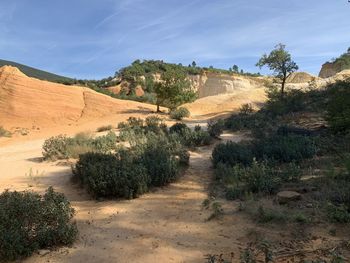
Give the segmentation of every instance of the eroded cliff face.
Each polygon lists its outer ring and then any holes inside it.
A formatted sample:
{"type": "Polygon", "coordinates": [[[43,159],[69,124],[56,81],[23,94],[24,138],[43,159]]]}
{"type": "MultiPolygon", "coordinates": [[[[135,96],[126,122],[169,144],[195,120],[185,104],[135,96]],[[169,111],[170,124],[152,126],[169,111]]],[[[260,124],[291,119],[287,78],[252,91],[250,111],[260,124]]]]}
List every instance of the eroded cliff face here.
{"type": "Polygon", "coordinates": [[[328,78],[334,76],[338,73],[342,71],[340,64],[333,63],[329,62],[323,64],[320,72],[319,75],[320,78],[328,78]]]}
{"type": "Polygon", "coordinates": [[[201,98],[209,96],[213,96],[221,94],[232,94],[237,93],[243,91],[252,90],[263,87],[265,84],[264,78],[243,76],[235,75],[230,75],[214,73],[205,73],[200,75],[188,76],[191,82],[193,87],[198,93],[198,97],[201,98]]]}

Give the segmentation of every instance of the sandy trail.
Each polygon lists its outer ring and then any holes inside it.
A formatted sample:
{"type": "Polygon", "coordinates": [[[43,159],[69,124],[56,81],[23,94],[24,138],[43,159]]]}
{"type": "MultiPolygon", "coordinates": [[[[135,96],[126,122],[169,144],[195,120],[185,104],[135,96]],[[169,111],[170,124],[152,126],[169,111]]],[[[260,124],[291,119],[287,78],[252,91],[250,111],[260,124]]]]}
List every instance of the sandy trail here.
{"type": "MultiPolygon", "coordinates": [[[[72,248],[62,248],[43,256],[35,255],[29,258],[25,262],[189,262],[202,262],[205,255],[209,253],[230,252],[237,249],[237,238],[244,236],[244,229],[242,222],[234,224],[228,221],[206,221],[212,211],[202,209],[201,204],[207,197],[207,188],[212,175],[210,156],[214,146],[202,147],[191,153],[190,167],[178,181],[166,187],[158,189],[135,200],[119,200],[98,202],[93,200],[80,189],[70,183],[71,171],[69,164],[62,162],[40,162],[42,139],[0,148],[0,190],[9,189],[21,190],[30,189],[41,192],[51,185],[57,190],[66,194],[76,210],[76,218],[80,234],[78,239],[72,248]],[[28,176],[31,169],[33,176],[28,176]]],[[[236,135],[232,138],[239,141],[241,137],[236,135]]],[[[234,211],[232,206],[228,211],[225,207],[226,212],[234,211]]]]}

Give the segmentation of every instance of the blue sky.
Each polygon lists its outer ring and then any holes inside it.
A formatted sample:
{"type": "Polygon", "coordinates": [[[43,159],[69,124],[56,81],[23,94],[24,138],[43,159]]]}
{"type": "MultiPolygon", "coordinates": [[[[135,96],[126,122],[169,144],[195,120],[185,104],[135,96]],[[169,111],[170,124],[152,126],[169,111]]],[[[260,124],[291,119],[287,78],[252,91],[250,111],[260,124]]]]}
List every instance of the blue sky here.
{"type": "Polygon", "coordinates": [[[161,59],[168,62],[188,64],[195,60],[198,65],[228,68],[235,63],[246,71],[255,72],[259,71],[255,64],[259,57],[280,42],[285,44],[302,71],[306,71],[317,74],[322,63],[345,52],[350,45],[350,3],[346,0],[168,0],[62,0],[58,1],[42,0],[0,0],[0,58],[10,60],[71,77],[95,79],[113,75],[115,71],[137,59],[161,59]]]}

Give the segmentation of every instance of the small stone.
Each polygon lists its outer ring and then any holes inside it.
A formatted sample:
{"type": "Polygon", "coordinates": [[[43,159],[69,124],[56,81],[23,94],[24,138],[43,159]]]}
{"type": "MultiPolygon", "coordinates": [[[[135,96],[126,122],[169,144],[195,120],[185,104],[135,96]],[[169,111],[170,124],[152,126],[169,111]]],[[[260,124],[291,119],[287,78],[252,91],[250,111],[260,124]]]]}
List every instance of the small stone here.
{"type": "Polygon", "coordinates": [[[308,208],[312,208],[313,206],[313,204],[311,203],[307,203],[306,206],[308,208]]]}
{"type": "Polygon", "coordinates": [[[44,256],[50,253],[50,250],[42,249],[40,251],[39,249],[37,253],[41,256],[44,256]]]}
{"type": "Polygon", "coordinates": [[[277,194],[277,200],[279,204],[285,204],[292,201],[296,201],[301,199],[301,194],[293,191],[282,191],[278,193],[277,194]]]}

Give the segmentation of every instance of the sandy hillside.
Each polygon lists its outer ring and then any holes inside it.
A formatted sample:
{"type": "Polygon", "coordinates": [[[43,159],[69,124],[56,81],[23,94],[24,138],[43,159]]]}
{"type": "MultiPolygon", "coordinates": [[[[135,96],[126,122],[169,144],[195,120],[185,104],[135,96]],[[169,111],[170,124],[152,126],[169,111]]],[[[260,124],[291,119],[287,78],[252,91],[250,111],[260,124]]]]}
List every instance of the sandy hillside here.
{"type": "Polygon", "coordinates": [[[132,101],[114,99],[110,97],[96,92],[87,88],[75,86],[68,86],[28,77],[14,67],[8,66],[0,67],[0,116],[1,124],[7,126],[20,124],[23,126],[46,126],[72,124],[78,122],[82,123],[93,119],[97,119],[116,114],[127,114],[147,111],[148,113],[155,108],[149,105],[132,101]]]}
{"type": "Polygon", "coordinates": [[[155,106],[147,104],[131,101],[114,99],[108,96],[96,92],[87,88],[75,86],[68,86],[27,77],[15,67],[7,66],[0,67],[0,125],[11,131],[13,134],[12,138],[0,138],[0,146],[7,142],[16,141],[16,142],[42,138],[62,133],[71,134],[84,130],[93,130],[102,125],[106,125],[110,124],[115,125],[119,122],[126,120],[129,116],[142,117],[154,113],[155,106]]]}
{"type": "Polygon", "coordinates": [[[192,103],[187,104],[183,105],[190,110],[192,117],[197,118],[205,118],[212,117],[225,114],[229,114],[237,110],[243,104],[249,103],[256,108],[260,108],[262,104],[266,99],[265,88],[256,88],[254,89],[249,89],[238,91],[234,93],[229,93],[212,96],[201,98],[192,103]]]}

